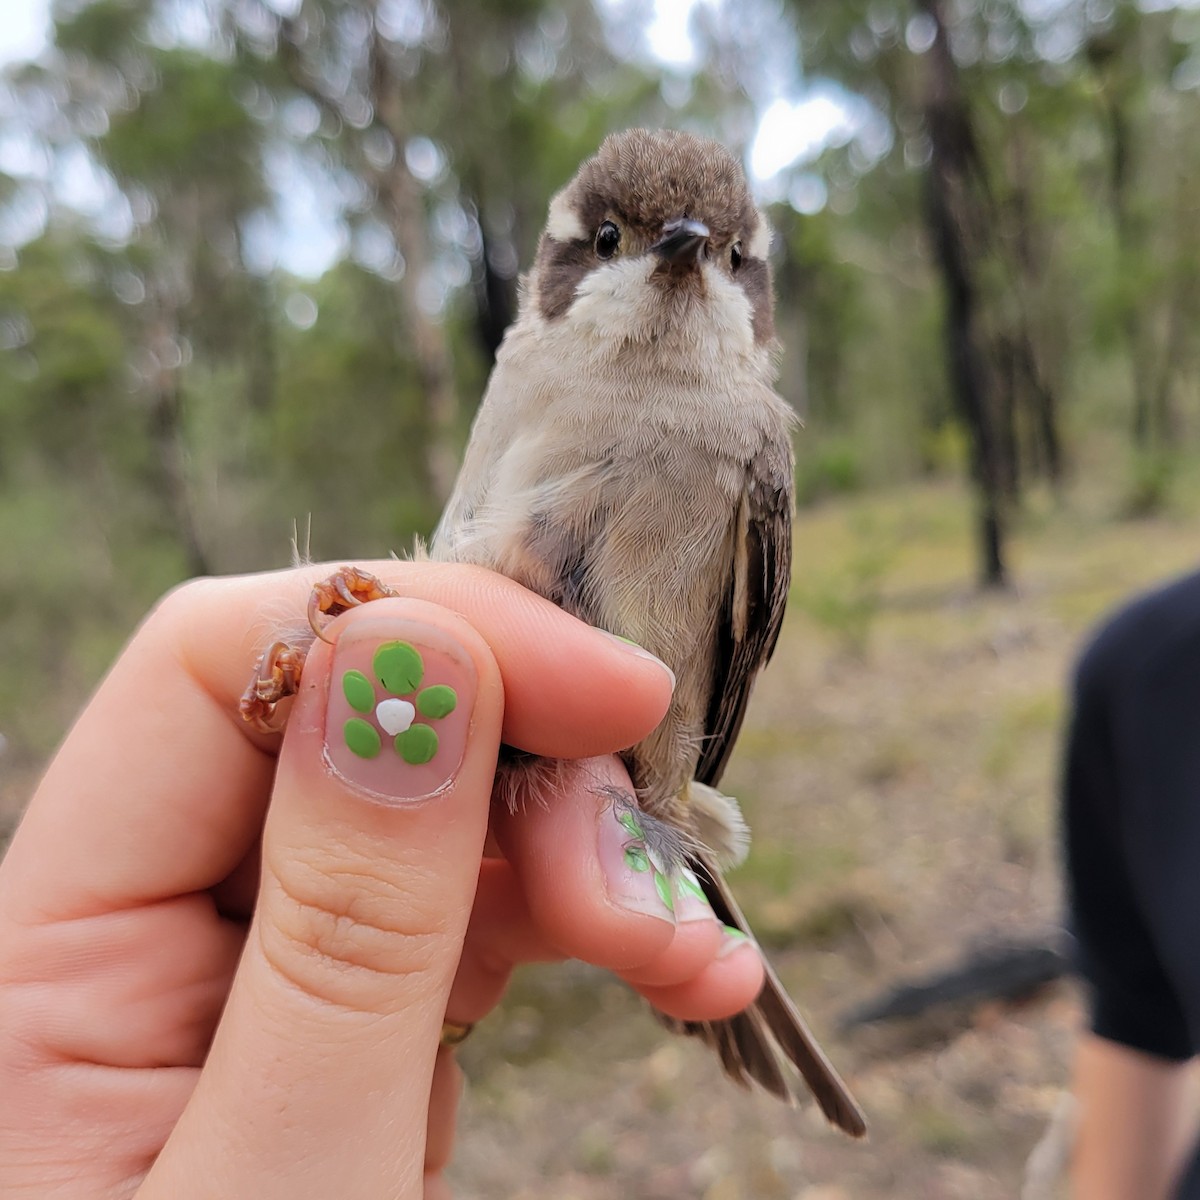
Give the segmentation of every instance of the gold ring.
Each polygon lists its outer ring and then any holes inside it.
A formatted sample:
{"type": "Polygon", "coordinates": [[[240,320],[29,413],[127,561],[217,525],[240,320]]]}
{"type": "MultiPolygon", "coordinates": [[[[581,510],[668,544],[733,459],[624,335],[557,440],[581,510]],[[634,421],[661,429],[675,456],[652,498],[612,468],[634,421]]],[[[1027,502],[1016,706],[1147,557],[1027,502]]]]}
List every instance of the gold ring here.
{"type": "Polygon", "coordinates": [[[474,1023],[461,1024],[448,1021],[443,1021],[440,1043],[441,1047],[452,1048],[458,1046],[468,1037],[474,1027],[474,1023]]]}

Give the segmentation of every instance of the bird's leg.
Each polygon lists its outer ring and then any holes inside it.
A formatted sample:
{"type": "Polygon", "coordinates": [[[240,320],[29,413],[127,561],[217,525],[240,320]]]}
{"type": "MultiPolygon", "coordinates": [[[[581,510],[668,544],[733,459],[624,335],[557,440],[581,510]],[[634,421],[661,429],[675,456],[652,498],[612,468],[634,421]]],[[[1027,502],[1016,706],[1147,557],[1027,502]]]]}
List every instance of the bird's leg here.
{"type": "Polygon", "coordinates": [[[240,702],[239,709],[244,720],[259,732],[278,732],[284,723],[277,713],[279,704],[298,690],[301,672],[314,636],[324,639],[324,618],[331,618],[371,600],[398,595],[394,590],[372,575],[353,567],[345,567],[313,587],[307,606],[307,616],[312,635],[306,633],[272,643],[259,659],[250,683],[240,702]]]}
{"type": "Polygon", "coordinates": [[[573,765],[564,760],[541,757],[505,744],[500,745],[492,800],[512,813],[524,812],[530,808],[548,808],[562,795],[567,777],[573,769],[573,765]]]}
{"type": "Polygon", "coordinates": [[[681,887],[691,890],[694,880],[688,865],[691,847],[688,835],[670,823],[645,811],[639,804],[634,793],[618,787],[607,786],[600,789],[600,794],[609,801],[614,816],[627,835],[623,848],[625,867],[640,874],[651,873],[660,898],[668,908],[674,910],[676,891],[681,887]]]}

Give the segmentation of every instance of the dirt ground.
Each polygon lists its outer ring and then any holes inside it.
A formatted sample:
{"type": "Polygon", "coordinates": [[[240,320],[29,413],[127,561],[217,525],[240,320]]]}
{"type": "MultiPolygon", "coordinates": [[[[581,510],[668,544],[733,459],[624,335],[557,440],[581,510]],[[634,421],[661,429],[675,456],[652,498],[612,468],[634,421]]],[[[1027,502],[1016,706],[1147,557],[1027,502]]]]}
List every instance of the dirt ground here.
{"type": "MultiPolygon", "coordinates": [[[[1052,932],[1060,918],[1054,795],[1068,670],[1086,629],[1123,595],[1196,565],[1195,502],[1154,520],[1114,523],[1108,502],[1031,505],[1015,542],[1014,590],[982,597],[973,589],[966,498],[955,486],[930,486],[839,501],[801,515],[797,531],[795,586],[780,647],[758,690],[724,787],[742,801],[756,838],[750,857],[733,881],[761,941],[869,1114],[871,1139],[858,1145],[833,1132],[809,1109],[794,1111],[731,1086],[703,1047],[669,1037],[625,987],[577,963],[521,972],[502,1008],[459,1051],[469,1082],[452,1180],[459,1200],[893,1200],[999,1200],[1020,1196],[1026,1161],[1059,1104],[1080,1005],[1074,985],[1060,982],[1019,1006],[986,1004],[895,1025],[838,1033],[840,1014],[897,982],[955,962],[976,942],[1052,932]]],[[[12,818],[28,780],[0,780],[0,815],[12,818]]]]}
{"type": "Polygon", "coordinates": [[[797,584],[780,649],[759,687],[726,783],[750,816],[756,846],[734,880],[761,940],[870,1115],[870,1140],[857,1145],[829,1130],[811,1110],[797,1112],[729,1085],[702,1047],[668,1038],[624,987],[578,964],[532,969],[519,978],[507,1003],[460,1051],[470,1081],[453,1178],[461,1200],[595,1200],[617,1196],[635,1200],[879,1200],[898,1197],[989,1200],[1021,1196],[1026,1161],[1060,1103],[1081,1003],[1073,983],[1059,983],[1019,1006],[990,1004],[838,1035],[838,1015],[897,981],[955,962],[973,943],[1053,931],[1060,919],[1054,788],[1070,664],[1087,627],[1127,593],[1195,565],[1193,523],[1182,516],[1121,525],[1050,507],[1025,519],[1012,594],[982,597],[972,591],[961,495],[933,487],[842,503],[802,516],[797,533],[797,584]]]}

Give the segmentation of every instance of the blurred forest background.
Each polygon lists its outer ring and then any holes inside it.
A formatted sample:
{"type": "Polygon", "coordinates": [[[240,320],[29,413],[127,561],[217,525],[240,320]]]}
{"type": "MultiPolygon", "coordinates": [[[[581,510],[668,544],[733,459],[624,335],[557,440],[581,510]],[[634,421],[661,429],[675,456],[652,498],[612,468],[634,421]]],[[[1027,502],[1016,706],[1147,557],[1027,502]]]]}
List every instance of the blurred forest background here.
{"type": "MultiPolygon", "coordinates": [[[[1194,561],[1200,399],[1200,5],[1153,0],[56,0],[46,46],[0,75],[0,788],[9,810],[137,619],[162,591],[187,576],[285,565],[295,521],[317,559],[403,554],[435,521],[552,195],[608,131],[642,123],[703,131],[742,151],[774,224],[783,392],[799,411],[797,571],[789,625],[731,779],[764,835],[745,872],[750,906],[826,1027],[848,1002],[917,961],[944,959],[964,937],[1056,919],[1052,784],[1064,674],[1082,629],[1126,590],[1194,561]]],[[[850,1054],[868,1107],[883,1115],[872,1149],[846,1148],[807,1122],[797,1151],[786,1114],[717,1089],[706,1064],[660,1042],[651,1022],[598,1055],[607,1009],[636,1012],[622,994],[569,974],[534,978],[475,1062],[482,1098],[462,1168],[463,1195],[784,1197],[1013,1196],[1025,1157],[1054,1108],[1073,1013],[1051,1008],[1004,1037],[973,1029],[850,1054]],[[685,1142],[675,1099],[687,1085],[715,1096],[685,1142]],[[527,1048],[524,1074],[502,1074],[515,1042],[527,1048]],[[622,1114],[594,1117],[627,1082],[622,1114]]]]}

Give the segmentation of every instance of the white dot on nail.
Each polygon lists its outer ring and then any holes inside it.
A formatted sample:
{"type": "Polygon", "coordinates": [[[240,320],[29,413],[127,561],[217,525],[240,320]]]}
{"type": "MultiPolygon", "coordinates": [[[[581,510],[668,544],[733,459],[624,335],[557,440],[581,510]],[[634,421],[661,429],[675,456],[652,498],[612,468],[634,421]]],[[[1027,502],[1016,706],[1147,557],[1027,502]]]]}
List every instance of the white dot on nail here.
{"type": "Polygon", "coordinates": [[[377,706],[375,714],[380,725],[387,734],[394,736],[407,730],[413,723],[416,713],[414,705],[409,701],[397,698],[389,698],[380,702],[377,706]]]}

